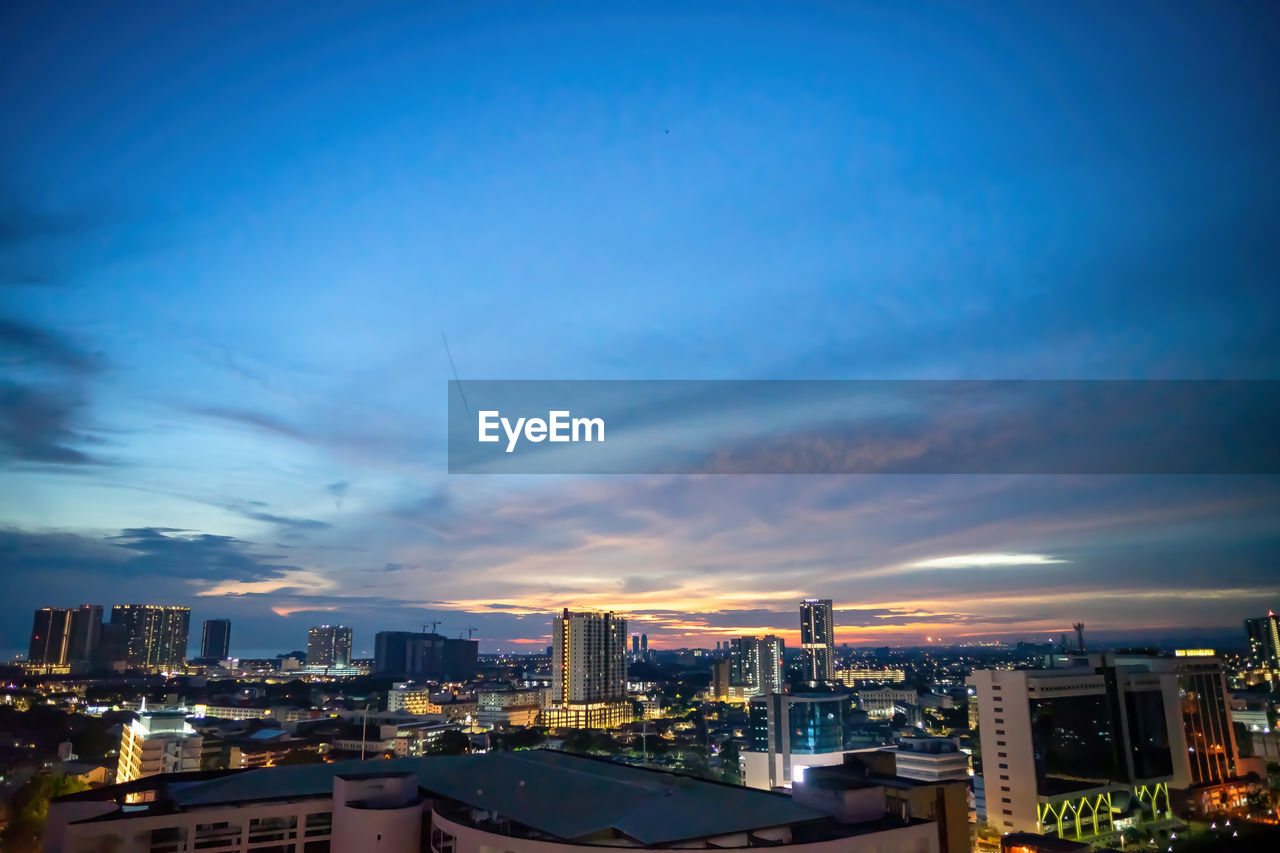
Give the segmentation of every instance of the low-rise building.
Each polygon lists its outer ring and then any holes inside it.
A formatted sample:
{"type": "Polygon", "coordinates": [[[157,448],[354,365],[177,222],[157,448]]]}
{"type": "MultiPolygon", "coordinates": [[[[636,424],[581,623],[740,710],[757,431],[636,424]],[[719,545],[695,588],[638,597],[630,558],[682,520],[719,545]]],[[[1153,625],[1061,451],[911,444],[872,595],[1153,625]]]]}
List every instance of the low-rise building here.
{"type": "Polygon", "coordinates": [[[104,849],[125,853],[196,849],[235,853],[265,849],[318,853],[375,850],[385,853],[488,853],[588,853],[603,846],[649,850],[744,850],[764,846],[778,853],[940,853],[935,825],[886,813],[883,803],[864,803],[857,813],[836,814],[780,795],[545,750],[522,752],[307,765],[158,777],[63,797],[51,803],[44,839],[46,853],[68,853],[104,849]]]}
{"type": "Polygon", "coordinates": [[[143,714],[123,727],[119,752],[119,761],[116,777],[119,782],[126,782],[152,775],[192,771],[200,769],[202,738],[186,721],[182,711],[163,711],[143,714]]]}

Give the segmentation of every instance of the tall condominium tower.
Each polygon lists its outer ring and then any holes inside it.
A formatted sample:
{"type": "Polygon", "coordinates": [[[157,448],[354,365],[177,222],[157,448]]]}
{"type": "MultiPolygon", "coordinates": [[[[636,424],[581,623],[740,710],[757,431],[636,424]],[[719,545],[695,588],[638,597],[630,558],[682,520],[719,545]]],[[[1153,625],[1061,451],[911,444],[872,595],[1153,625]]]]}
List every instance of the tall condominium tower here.
{"type": "Polygon", "coordinates": [[[129,668],[166,669],[179,667],[185,662],[188,641],[190,609],[186,607],[134,604],[136,605],[114,605],[111,612],[111,623],[116,627],[124,647],[124,661],[129,668]]]}
{"type": "Polygon", "coordinates": [[[64,608],[42,608],[35,611],[30,638],[28,660],[31,664],[45,666],[61,666],[67,664],[70,639],[70,623],[71,611],[64,608]]]}
{"type": "Polygon", "coordinates": [[[631,720],[630,705],[626,693],[626,620],[612,613],[592,612],[571,612],[567,609],[553,621],[553,644],[552,706],[544,710],[546,724],[554,727],[607,728],[631,720]]]}
{"type": "Polygon", "coordinates": [[[231,624],[228,619],[216,619],[204,621],[201,648],[201,658],[208,660],[225,660],[229,655],[229,640],[231,624]]]}
{"type": "Polygon", "coordinates": [[[818,684],[830,681],[834,673],[834,627],[832,601],[828,599],[804,599],[800,605],[801,627],[801,645],[805,655],[806,679],[812,684],[818,684]]]}
{"type": "Polygon", "coordinates": [[[348,626],[321,625],[310,627],[308,635],[307,666],[346,667],[351,666],[352,629],[348,626]]]}
{"type": "Polygon", "coordinates": [[[780,638],[770,635],[765,637],[743,636],[728,641],[730,648],[728,686],[742,688],[742,697],[746,697],[783,691],[783,661],[784,644],[780,638]]]}
{"type": "Polygon", "coordinates": [[[1280,619],[1272,610],[1265,616],[1245,620],[1244,625],[1247,639],[1250,664],[1257,668],[1266,667],[1280,672],[1280,619]]]}
{"type": "Polygon", "coordinates": [[[42,608],[35,611],[30,639],[28,659],[30,663],[42,666],[64,666],[76,663],[87,663],[93,659],[97,651],[101,632],[102,610],[101,605],[83,605],[76,609],[56,608],[42,608]]]}

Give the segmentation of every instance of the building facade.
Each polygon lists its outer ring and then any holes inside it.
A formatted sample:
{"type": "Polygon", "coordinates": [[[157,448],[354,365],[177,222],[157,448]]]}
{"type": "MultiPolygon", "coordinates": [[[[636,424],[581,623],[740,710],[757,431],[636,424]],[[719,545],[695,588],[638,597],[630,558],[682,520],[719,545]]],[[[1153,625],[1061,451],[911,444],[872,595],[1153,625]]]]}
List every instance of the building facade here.
{"type": "Polygon", "coordinates": [[[44,839],[46,853],[82,853],[107,849],[120,853],[196,850],[287,853],[349,853],[354,850],[387,853],[584,853],[604,847],[649,850],[747,850],[766,846],[776,853],[940,853],[934,823],[888,814],[883,801],[863,803],[856,815],[806,805],[783,796],[544,750],[345,762],[154,777],[62,797],[50,804],[44,839]]]}
{"type": "Polygon", "coordinates": [[[308,632],[307,667],[346,668],[351,667],[352,629],[348,626],[321,625],[311,627],[308,632]]]}
{"type": "Polygon", "coordinates": [[[1177,802],[1190,802],[1192,811],[1210,812],[1240,806],[1250,786],[1236,775],[1236,750],[1225,683],[1218,660],[1200,654],[1180,655],[1105,653],[1061,657],[1051,669],[1024,671],[974,671],[969,680],[977,691],[982,773],[980,815],[999,831],[1042,832],[1076,840],[1096,838],[1116,832],[1111,822],[1116,801],[1132,801],[1141,820],[1157,822],[1171,818],[1177,802]]]}
{"type": "Polygon", "coordinates": [[[203,739],[186,721],[184,711],[167,711],[142,715],[124,727],[122,731],[116,780],[122,783],[153,775],[199,771],[203,739]]]}
{"type": "Polygon", "coordinates": [[[110,622],[118,630],[117,641],[123,644],[123,662],[129,668],[155,671],[176,669],[185,664],[189,634],[190,607],[135,604],[112,606],[110,622]]]}
{"type": "Polygon", "coordinates": [[[230,620],[224,619],[205,620],[203,627],[201,649],[201,659],[208,660],[221,661],[229,658],[229,642],[231,625],[230,620]]]}
{"type": "Polygon", "coordinates": [[[634,715],[626,690],[626,620],[608,612],[572,612],[566,609],[553,622],[553,642],[552,692],[550,704],[542,712],[541,719],[548,727],[609,728],[631,720],[634,715]]]}
{"type": "Polygon", "coordinates": [[[436,633],[422,633],[394,631],[376,633],[374,673],[399,678],[409,678],[426,681],[465,681],[475,677],[478,655],[478,641],[448,638],[436,633]]]}
{"type": "Polygon", "coordinates": [[[1272,610],[1266,616],[1248,619],[1244,623],[1250,664],[1256,668],[1265,668],[1274,673],[1280,673],[1280,619],[1272,610]]]}
{"type": "Polygon", "coordinates": [[[813,685],[829,683],[834,678],[834,626],[832,601],[828,599],[804,599],[800,605],[801,631],[801,646],[804,652],[807,681],[813,685]]]}
{"type": "Polygon", "coordinates": [[[838,694],[794,694],[773,693],[754,697],[749,704],[748,746],[739,754],[743,785],[764,790],[788,788],[802,776],[807,767],[843,763],[845,753],[854,747],[851,738],[854,720],[854,704],[851,696],[838,694]]]}

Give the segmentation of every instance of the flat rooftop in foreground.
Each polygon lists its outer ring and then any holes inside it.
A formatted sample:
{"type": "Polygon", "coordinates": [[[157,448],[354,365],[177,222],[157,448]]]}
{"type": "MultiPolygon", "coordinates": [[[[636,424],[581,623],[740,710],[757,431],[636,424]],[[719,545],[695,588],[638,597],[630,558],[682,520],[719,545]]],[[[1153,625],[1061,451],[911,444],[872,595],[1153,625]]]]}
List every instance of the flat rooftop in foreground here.
{"type": "MultiPolygon", "coordinates": [[[[917,823],[894,818],[839,826],[824,812],[796,803],[790,796],[547,750],[516,752],[274,767],[181,778],[152,777],[152,785],[164,789],[154,803],[157,810],[180,811],[248,802],[328,797],[332,794],[334,777],[413,773],[420,788],[440,799],[501,815],[536,832],[570,841],[613,831],[649,846],[784,826],[801,827],[799,834],[809,838],[857,835],[917,823]]],[[[65,799],[112,799],[112,788],[72,795],[65,799]]],[[[117,796],[139,785],[117,786],[117,796]]],[[[96,820],[111,820],[117,815],[104,815],[96,820]]]]}

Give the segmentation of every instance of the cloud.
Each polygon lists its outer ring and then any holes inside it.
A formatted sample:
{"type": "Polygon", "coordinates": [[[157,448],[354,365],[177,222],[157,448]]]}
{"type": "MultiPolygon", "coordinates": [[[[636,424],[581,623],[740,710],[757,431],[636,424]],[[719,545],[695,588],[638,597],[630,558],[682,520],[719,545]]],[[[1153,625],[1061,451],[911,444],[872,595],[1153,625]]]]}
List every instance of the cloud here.
{"type": "Polygon", "coordinates": [[[328,484],[324,490],[335,498],[335,509],[340,510],[351,485],[349,481],[338,481],[328,484]]]}
{"type": "Polygon", "coordinates": [[[73,466],[101,464],[101,460],[73,446],[77,444],[95,443],[95,439],[78,428],[79,417],[84,405],[83,399],[75,390],[47,387],[43,388],[6,381],[0,383],[0,457],[21,462],[73,466]]]}
{"type": "Polygon", "coordinates": [[[1041,554],[993,553],[977,553],[935,557],[907,564],[906,568],[915,569],[953,569],[999,567],[1051,565],[1070,562],[1064,559],[1041,554]]]}
{"type": "Polygon", "coordinates": [[[228,407],[212,406],[191,409],[194,413],[208,417],[254,428],[275,435],[300,441],[309,441],[309,437],[300,429],[279,418],[255,411],[228,407]]]}
{"type": "Polygon", "coordinates": [[[77,373],[93,373],[101,368],[101,359],[79,347],[68,338],[56,332],[9,318],[0,318],[0,357],[10,365],[45,366],[77,373]]]}
{"type": "Polygon", "coordinates": [[[253,553],[254,543],[223,535],[177,531],[166,528],[147,527],[127,529],[106,539],[127,554],[119,567],[131,575],[158,575],[210,582],[223,581],[249,582],[284,578],[291,572],[301,571],[300,567],[277,564],[272,556],[253,553]]]}

